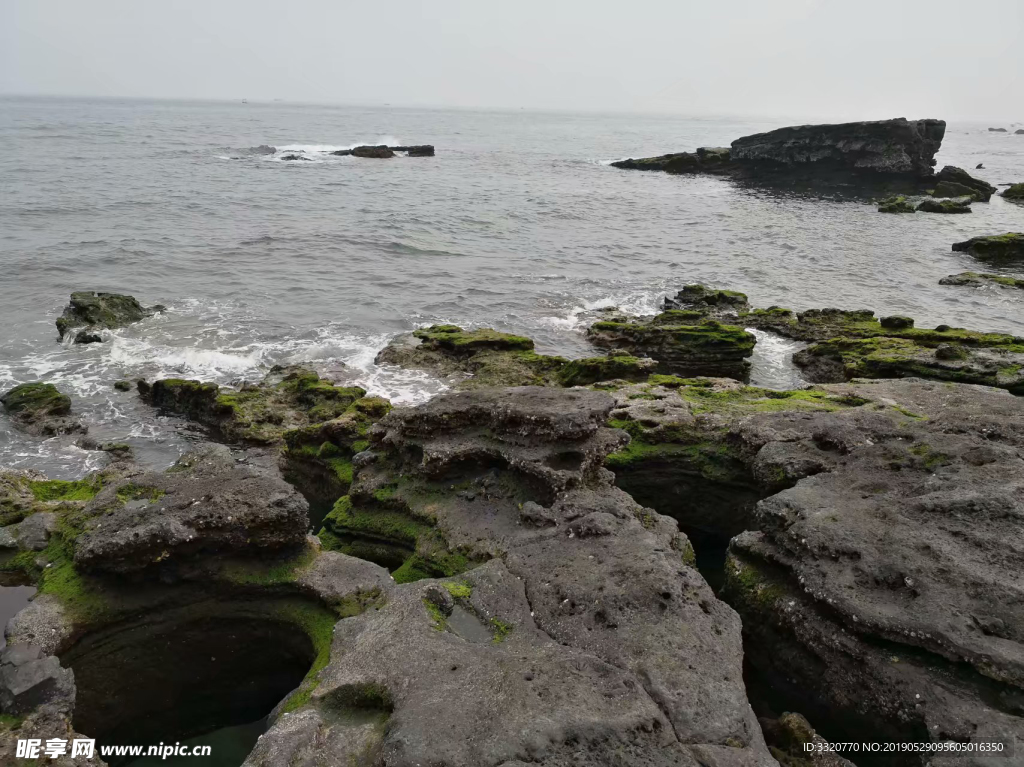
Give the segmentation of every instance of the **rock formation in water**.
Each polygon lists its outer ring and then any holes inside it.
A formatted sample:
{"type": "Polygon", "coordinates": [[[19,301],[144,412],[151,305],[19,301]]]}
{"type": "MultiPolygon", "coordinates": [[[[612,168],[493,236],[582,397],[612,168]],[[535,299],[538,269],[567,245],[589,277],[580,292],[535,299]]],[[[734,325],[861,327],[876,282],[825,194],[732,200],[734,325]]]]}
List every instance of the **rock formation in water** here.
{"type": "Polygon", "coordinates": [[[72,402],[69,396],[61,392],[52,384],[41,382],[31,382],[16,386],[0,396],[0,403],[16,427],[31,434],[49,436],[86,431],[86,427],[72,416],[72,402]]]}
{"type": "Polygon", "coordinates": [[[367,146],[365,145],[343,150],[337,150],[329,153],[335,156],[351,156],[367,158],[389,158],[394,157],[396,152],[401,152],[410,157],[426,157],[435,155],[434,145],[421,145],[399,146],[390,147],[386,145],[367,146]]]}
{"type": "Polygon", "coordinates": [[[956,252],[966,252],[980,260],[1001,262],[1006,261],[1024,261],[1024,233],[1017,232],[999,235],[979,236],[952,245],[952,250],[956,252]]]}
{"type": "Polygon", "coordinates": [[[56,322],[61,339],[75,329],[82,328],[75,337],[75,343],[89,343],[103,340],[95,331],[101,329],[115,329],[128,325],[165,310],[160,304],[149,308],[143,307],[133,296],[109,293],[85,291],[72,293],[70,302],[56,322]]]}
{"type": "Polygon", "coordinates": [[[928,181],[934,179],[934,157],[940,146],[945,130],[945,121],[931,119],[911,121],[899,118],[883,121],[789,127],[736,139],[729,148],[701,148],[692,153],[684,152],[649,158],[624,160],[612,163],[614,167],[647,170],[661,170],[671,173],[706,173],[761,183],[792,185],[832,185],[856,190],[887,185],[922,190],[928,181]]]}
{"type": "Polygon", "coordinates": [[[1024,200],[1024,183],[1017,183],[1011,185],[1000,194],[1001,197],[1011,200],[1024,200]]]}
{"type": "Polygon", "coordinates": [[[1006,276],[986,273],[964,272],[954,275],[950,275],[939,280],[940,285],[980,287],[989,285],[997,287],[1004,287],[1024,289],[1024,280],[1006,276]]]}

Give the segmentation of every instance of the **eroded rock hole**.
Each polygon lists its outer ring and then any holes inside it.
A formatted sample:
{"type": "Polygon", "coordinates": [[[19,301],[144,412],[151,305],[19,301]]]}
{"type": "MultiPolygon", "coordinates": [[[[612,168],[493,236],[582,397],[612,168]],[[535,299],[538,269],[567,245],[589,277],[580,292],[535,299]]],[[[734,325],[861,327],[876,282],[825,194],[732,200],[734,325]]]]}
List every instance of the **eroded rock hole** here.
{"type": "MultiPolygon", "coordinates": [[[[73,723],[77,731],[96,738],[99,744],[171,744],[193,738],[200,744],[219,744],[206,764],[224,767],[240,765],[265,727],[265,719],[275,706],[302,682],[315,657],[314,647],[307,634],[292,624],[267,619],[206,617],[178,620],[149,620],[144,624],[115,627],[88,635],[62,655],[62,663],[74,670],[77,696],[73,723]]],[[[131,759],[109,759],[111,767],[133,764],[131,759]]]]}

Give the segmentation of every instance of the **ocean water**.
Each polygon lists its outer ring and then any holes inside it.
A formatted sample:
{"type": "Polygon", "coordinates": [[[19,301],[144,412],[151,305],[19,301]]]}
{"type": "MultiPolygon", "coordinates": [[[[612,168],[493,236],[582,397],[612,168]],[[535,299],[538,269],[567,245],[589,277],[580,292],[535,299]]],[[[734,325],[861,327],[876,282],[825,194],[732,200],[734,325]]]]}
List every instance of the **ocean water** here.
{"type": "MultiPolygon", "coordinates": [[[[1021,297],[1010,291],[940,287],[940,277],[979,266],[970,256],[950,252],[950,243],[980,234],[1024,230],[1024,207],[996,198],[965,216],[883,215],[866,203],[795,197],[743,188],[721,179],[623,171],[608,166],[613,159],[728,144],[733,138],[794,123],[790,120],[315,106],[264,104],[5,98],[0,107],[0,392],[20,382],[47,379],[72,396],[95,438],[130,442],[146,462],[167,466],[200,435],[185,422],[159,415],[111,385],[119,379],[176,375],[233,385],[257,379],[275,363],[303,363],[402,403],[420,402],[445,388],[429,375],[373,365],[374,355],[393,335],[439,321],[528,333],[543,352],[582,357],[591,351],[581,333],[599,308],[613,305],[634,313],[652,313],[663,296],[694,280],[745,291],[756,305],[863,308],[914,316],[923,327],[939,324],[1021,333],[1021,297]],[[121,291],[170,310],[88,346],[61,346],[53,324],[72,290],[121,291]],[[437,157],[378,160],[328,156],[326,151],[365,143],[435,144],[437,157]],[[285,154],[300,154],[310,161],[283,161],[285,154]]],[[[949,124],[938,163],[958,165],[995,184],[1024,181],[1024,136],[989,132],[986,124],[949,124]]],[[[0,414],[0,466],[34,467],[57,477],[74,477],[103,463],[104,455],[79,449],[67,438],[44,440],[17,433],[0,414]]],[[[753,382],[778,388],[800,383],[786,359],[794,345],[762,335],[753,382]]]]}

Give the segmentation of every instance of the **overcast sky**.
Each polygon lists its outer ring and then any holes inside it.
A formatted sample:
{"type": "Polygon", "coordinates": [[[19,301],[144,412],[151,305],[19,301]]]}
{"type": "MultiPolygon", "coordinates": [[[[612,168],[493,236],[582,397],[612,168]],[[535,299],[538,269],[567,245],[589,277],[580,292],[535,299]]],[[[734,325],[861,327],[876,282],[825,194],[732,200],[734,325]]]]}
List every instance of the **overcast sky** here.
{"type": "Polygon", "coordinates": [[[385,2],[317,0],[0,0],[0,93],[268,100],[338,103],[643,111],[865,119],[895,116],[1024,121],[1024,0],[704,0],[511,0],[392,0],[385,2]]]}

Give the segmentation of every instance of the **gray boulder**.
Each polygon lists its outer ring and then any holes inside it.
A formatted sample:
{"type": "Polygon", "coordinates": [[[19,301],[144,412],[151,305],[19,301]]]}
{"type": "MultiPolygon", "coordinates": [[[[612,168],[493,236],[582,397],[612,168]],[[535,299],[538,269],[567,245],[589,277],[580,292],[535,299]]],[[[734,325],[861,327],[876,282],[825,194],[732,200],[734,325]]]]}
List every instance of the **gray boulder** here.
{"type": "Polygon", "coordinates": [[[132,296],[120,294],[86,291],[72,293],[70,303],[55,323],[62,338],[73,328],[85,328],[76,335],[76,343],[88,343],[103,339],[94,332],[85,332],[101,329],[114,329],[128,325],[164,310],[164,306],[144,307],[132,296]]]}

